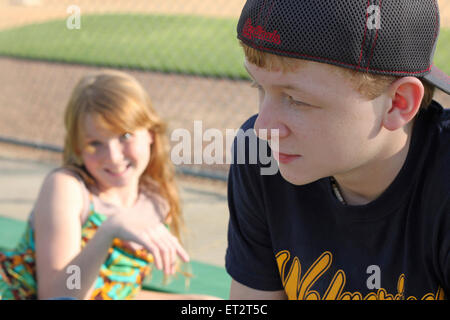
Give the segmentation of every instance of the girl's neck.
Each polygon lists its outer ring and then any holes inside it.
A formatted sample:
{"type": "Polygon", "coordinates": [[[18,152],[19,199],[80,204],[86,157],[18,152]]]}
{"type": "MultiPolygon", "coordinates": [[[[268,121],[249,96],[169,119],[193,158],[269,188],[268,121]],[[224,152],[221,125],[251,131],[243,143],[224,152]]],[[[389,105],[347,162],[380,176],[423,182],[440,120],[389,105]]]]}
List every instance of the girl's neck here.
{"type": "Polygon", "coordinates": [[[99,198],[104,201],[112,204],[119,207],[129,208],[134,206],[137,201],[139,194],[139,187],[137,184],[132,186],[126,186],[118,188],[119,187],[109,188],[100,188],[96,190],[99,198]]]}

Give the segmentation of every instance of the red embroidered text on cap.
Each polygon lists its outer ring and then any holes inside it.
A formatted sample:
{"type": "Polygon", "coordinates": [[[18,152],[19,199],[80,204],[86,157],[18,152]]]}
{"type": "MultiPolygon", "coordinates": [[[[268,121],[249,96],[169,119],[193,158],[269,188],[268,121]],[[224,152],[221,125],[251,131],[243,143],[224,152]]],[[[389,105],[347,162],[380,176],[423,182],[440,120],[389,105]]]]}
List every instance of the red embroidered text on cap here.
{"type": "Polygon", "coordinates": [[[262,40],[268,42],[274,43],[279,45],[281,42],[280,36],[276,29],[272,32],[268,32],[264,30],[262,26],[258,25],[259,26],[252,26],[252,22],[250,18],[249,17],[246,21],[242,31],[242,35],[251,40],[253,38],[262,40]]]}

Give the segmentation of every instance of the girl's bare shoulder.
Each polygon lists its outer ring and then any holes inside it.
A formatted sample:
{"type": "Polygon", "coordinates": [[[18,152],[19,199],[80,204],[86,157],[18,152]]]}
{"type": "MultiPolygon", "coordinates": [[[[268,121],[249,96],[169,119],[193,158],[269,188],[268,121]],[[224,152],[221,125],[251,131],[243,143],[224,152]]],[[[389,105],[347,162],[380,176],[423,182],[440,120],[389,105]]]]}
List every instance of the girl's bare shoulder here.
{"type": "Polygon", "coordinates": [[[57,168],[49,173],[46,177],[41,187],[38,198],[36,202],[35,211],[41,215],[51,215],[63,211],[67,214],[71,213],[80,216],[81,213],[84,207],[85,197],[85,187],[80,177],[74,172],[65,168],[57,168]]]}

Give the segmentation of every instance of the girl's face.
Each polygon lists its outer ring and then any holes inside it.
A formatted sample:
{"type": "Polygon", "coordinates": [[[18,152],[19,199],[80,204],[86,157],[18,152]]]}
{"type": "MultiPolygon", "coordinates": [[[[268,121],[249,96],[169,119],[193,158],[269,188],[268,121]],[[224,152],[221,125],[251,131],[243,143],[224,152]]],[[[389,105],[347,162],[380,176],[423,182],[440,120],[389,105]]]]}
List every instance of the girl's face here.
{"type": "Polygon", "coordinates": [[[96,181],[99,188],[103,191],[108,189],[125,187],[137,185],[140,177],[148,165],[150,158],[150,148],[153,141],[152,136],[148,130],[144,128],[122,134],[118,134],[114,132],[101,127],[95,123],[95,118],[88,114],[84,122],[85,141],[81,154],[82,159],[86,168],[96,181]]]}

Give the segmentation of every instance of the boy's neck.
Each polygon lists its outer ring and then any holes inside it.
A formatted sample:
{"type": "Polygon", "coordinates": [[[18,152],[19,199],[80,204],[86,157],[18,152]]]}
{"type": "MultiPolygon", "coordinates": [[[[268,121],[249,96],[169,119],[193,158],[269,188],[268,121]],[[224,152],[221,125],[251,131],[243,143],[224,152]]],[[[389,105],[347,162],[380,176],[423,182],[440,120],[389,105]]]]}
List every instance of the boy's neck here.
{"type": "Polygon", "coordinates": [[[393,182],[405,163],[408,153],[410,147],[413,123],[411,123],[405,130],[399,130],[392,136],[393,140],[379,155],[376,159],[358,168],[346,173],[334,175],[340,192],[347,205],[364,205],[369,203],[378,198],[393,182]]]}

